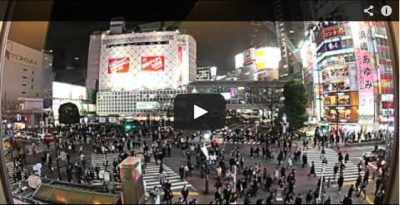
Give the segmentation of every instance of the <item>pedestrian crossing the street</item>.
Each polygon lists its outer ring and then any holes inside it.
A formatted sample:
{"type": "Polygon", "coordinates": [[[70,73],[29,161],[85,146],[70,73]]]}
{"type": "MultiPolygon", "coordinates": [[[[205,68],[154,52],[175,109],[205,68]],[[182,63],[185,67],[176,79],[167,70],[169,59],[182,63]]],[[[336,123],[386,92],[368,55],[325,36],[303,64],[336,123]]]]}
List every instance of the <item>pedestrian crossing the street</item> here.
{"type": "MultiPolygon", "coordinates": [[[[161,188],[160,179],[160,164],[156,165],[155,163],[147,163],[145,167],[143,178],[145,182],[145,188],[147,192],[153,190],[155,186],[156,187],[161,188]]],[[[169,180],[169,183],[171,183],[171,190],[180,190],[185,186],[190,189],[193,186],[186,181],[182,181],[179,175],[170,168],[164,164],[163,167],[166,172],[166,180],[169,180]]]]}
{"type": "MultiPolygon", "coordinates": [[[[328,163],[326,166],[325,172],[323,173],[323,165],[321,157],[321,151],[316,149],[315,150],[313,149],[314,150],[309,150],[306,152],[308,157],[308,162],[311,168],[312,161],[313,162],[314,162],[316,174],[319,177],[324,176],[328,180],[330,177],[332,182],[337,181],[340,171],[339,172],[336,176],[335,180],[334,177],[334,167],[337,162],[340,167],[340,163],[338,159],[338,154],[334,151],[331,149],[325,149],[326,153],[323,157],[327,157],[328,163]]],[[[352,182],[356,181],[359,175],[357,165],[350,161],[344,166],[346,166],[343,172],[344,180],[346,182],[352,182]]],[[[363,170],[362,172],[360,172],[361,176],[364,176],[365,172],[363,170]]]]}
{"type": "Polygon", "coordinates": [[[14,176],[15,170],[14,163],[12,162],[7,162],[9,163],[5,163],[9,178],[10,185],[11,184],[17,183],[14,180],[13,174],[14,176]]]}

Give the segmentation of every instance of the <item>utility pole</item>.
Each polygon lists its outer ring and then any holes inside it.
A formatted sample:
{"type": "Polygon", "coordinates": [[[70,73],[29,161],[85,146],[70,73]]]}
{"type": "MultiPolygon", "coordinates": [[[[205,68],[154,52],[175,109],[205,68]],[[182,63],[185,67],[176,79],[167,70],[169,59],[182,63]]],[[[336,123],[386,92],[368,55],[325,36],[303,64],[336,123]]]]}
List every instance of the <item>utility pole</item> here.
{"type": "Polygon", "coordinates": [[[336,136],[339,136],[339,123],[340,119],[339,112],[338,106],[339,108],[339,95],[340,89],[337,89],[336,94],[336,116],[337,114],[336,119],[336,136]]]}
{"type": "Polygon", "coordinates": [[[322,194],[323,184],[323,180],[326,169],[326,164],[323,164],[323,168],[321,169],[323,169],[322,173],[320,186],[319,195],[318,201],[322,204],[322,194]]]}
{"type": "Polygon", "coordinates": [[[205,190],[204,194],[207,195],[209,194],[209,163],[207,159],[206,160],[206,167],[205,165],[206,170],[204,171],[206,171],[205,184],[205,190]]]}
{"type": "Polygon", "coordinates": [[[59,150],[59,146],[58,139],[55,135],[53,130],[53,137],[55,145],[56,157],[56,162],[57,170],[58,178],[61,182],[62,180],[62,178],[60,169],[60,165],[59,160],[60,162],[59,150]]]}

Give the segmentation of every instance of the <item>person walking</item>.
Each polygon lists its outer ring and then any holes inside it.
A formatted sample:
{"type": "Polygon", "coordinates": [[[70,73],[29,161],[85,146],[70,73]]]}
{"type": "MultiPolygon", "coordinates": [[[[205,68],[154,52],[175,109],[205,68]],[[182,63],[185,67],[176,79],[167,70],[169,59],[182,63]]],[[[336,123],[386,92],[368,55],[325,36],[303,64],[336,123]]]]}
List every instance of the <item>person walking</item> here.
{"type": "Polygon", "coordinates": [[[359,189],[361,185],[362,181],[362,177],[360,174],[357,179],[355,184],[356,188],[356,191],[359,192],[359,189]]]}
{"type": "Polygon", "coordinates": [[[291,169],[293,165],[293,161],[292,156],[289,156],[287,160],[288,164],[288,168],[290,168],[291,169]]]}
{"type": "Polygon", "coordinates": [[[339,193],[340,193],[344,184],[344,178],[343,174],[341,174],[338,179],[337,184],[338,182],[339,191],[338,189],[339,193]]]}
{"type": "Polygon", "coordinates": [[[313,197],[312,194],[312,190],[310,190],[307,195],[306,198],[306,204],[311,204],[312,202],[313,197]]]}
{"type": "Polygon", "coordinates": [[[275,184],[280,178],[279,175],[279,167],[277,167],[274,173],[274,180],[275,184]]]}
{"type": "Polygon", "coordinates": [[[272,185],[273,181],[269,173],[266,179],[265,188],[267,191],[268,192],[270,192],[270,189],[272,185]]]}
{"type": "Polygon", "coordinates": [[[302,195],[300,194],[299,193],[295,200],[295,204],[297,205],[301,205],[302,203],[302,195]]]}
{"type": "Polygon", "coordinates": [[[283,165],[280,172],[280,176],[283,178],[286,178],[286,171],[284,166],[283,165]]]}
{"type": "Polygon", "coordinates": [[[333,178],[333,180],[336,180],[336,177],[338,173],[339,169],[339,167],[337,163],[336,163],[333,169],[334,173],[333,178]]]}
{"type": "Polygon", "coordinates": [[[179,169],[180,178],[183,182],[185,178],[185,172],[184,167],[182,164],[179,169]]]}
{"type": "Polygon", "coordinates": [[[309,175],[307,176],[310,177],[312,175],[314,175],[315,179],[317,176],[315,170],[315,165],[313,160],[312,163],[309,175]]]}
{"type": "Polygon", "coordinates": [[[368,182],[364,181],[363,181],[360,187],[360,193],[359,191],[358,197],[361,197],[361,193],[362,194],[364,195],[363,199],[364,197],[364,201],[367,197],[366,192],[367,185],[368,187],[368,182]]]}
{"type": "Polygon", "coordinates": [[[183,202],[185,202],[185,204],[188,204],[188,200],[189,192],[188,188],[185,186],[184,186],[181,192],[181,194],[183,198],[183,202]]]}
{"type": "Polygon", "coordinates": [[[352,198],[354,191],[354,185],[350,185],[352,186],[349,188],[347,196],[350,198],[352,198]]]}
{"type": "Polygon", "coordinates": [[[350,155],[347,153],[346,152],[345,159],[345,163],[346,165],[349,160],[350,162],[350,155]]]}
{"type": "Polygon", "coordinates": [[[303,168],[307,167],[308,159],[307,153],[304,153],[302,159],[303,162],[302,167],[303,168]]]}

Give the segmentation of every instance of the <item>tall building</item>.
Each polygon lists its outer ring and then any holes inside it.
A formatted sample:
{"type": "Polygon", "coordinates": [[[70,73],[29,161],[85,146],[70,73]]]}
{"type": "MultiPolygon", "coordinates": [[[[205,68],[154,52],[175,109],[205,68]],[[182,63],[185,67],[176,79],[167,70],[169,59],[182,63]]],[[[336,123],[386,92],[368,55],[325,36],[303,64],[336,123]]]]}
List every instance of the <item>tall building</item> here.
{"type": "Polygon", "coordinates": [[[276,47],[278,46],[276,33],[275,27],[275,22],[263,21],[252,21],[250,22],[249,23],[249,46],[250,48],[271,47],[276,47]]]}
{"type": "Polygon", "coordinates": [[[283,79],[294,78],[302,78],[302,66],[299,48],[306,39],[305,33],[308,27],[308,22],[301,19],[299,18],[310,19],[313,14],[312,9],[310,2],[292,1],[284,1],[278,0],[274,2],[277,22],[276,23],[276,32],[279,46],[281,50],[281,54],[282,58],[279,68],[279,77],[283,79]]]}
{"type": "MultiPolygon", "coordinates": [[[[186,86],[191,82],[195,81],[196,77],[196,42],[194,38],[189,35],[179,33],[179,31],[170,32],[167,31],[163,32],[126,33],[111,35],[107,34],[103,34],[101,38],[101,43],[99,67],[99,91],[97,94],[97,114],[101,116],[107,116],[116,115],[126,117],[151,114],[161,116],[165,115],[171,110],[173,98],[178,94],[186,93],[186,86]]],[[[95,65],[97,62],[89,62],[89,65],[95,65]]],[[[99,57],[95,57],[91,60],[97,60],[99,57]]]]}
{"type": "MultiPolygon", "coordinates": [[[[4,116],[3,117],[11,119],[13,121],[15,117],[15,114],[20,114],[24,113],[28,115],[31,110],[27,110],[27,107],[19,106],[25,103],[26,99],[42,99],[48,97],[51,92],[51,84],[54,79],[54,75],[52,71],[52,55],[39,51],[15,42],[9,40],[7,43],[3,75],[2,92],[2,108],[4,116]]],[[[26,116],[32,119],[34,117],[26,116]]],[[[41,106],[43,109],[43,102],[41,106]]]]}
{"type": "Polygon", "coordinates": [[[52,55],[44,53],[12,41],[8,41],[6,52],[6,60],[4,66],[2,95],[2,99],[4,99],[5,103],[16,100],[19,98],[41,98],[45,95],[46,89],[51,89],[51,83],[54,76],[52,73],[52,55]]]}
{"type": "Polygon", "coordinates": [[[89,50],[88,59],[87,64],[88,62],[87,68],[86,83],[86,87],[93,90],[97,90],[98,88],[99,73],[100,67],[100,62],[101,44],[102,36],[103,36],[102,32],[94,32],[90,37],[89,50]]]}
{"type": "Polygon", "coordinates": [[[390,46],[390,37],[387,33],[387,25],[383,22],[361,21],[356,22],[336,21],[350,16],[357,19],[368,18],[361,8],[366,8],[367,4],[363,2],[343,2],[334,4],[331,0],[323,2],[315,2],[315,6],[318,10],[317,17],[321,18],[330,14],[339,13],[343,14],[315,26],[315,41],[317,49],[317,69],[320,74],[317,83],[321,85],[321,93],[319,97],[323,99],[321,106],[323,119],[332,131],[338,129],[342,132],[362,132],[362,140],[368,131],[387,130],[392,131],[394,127],[394,91],[392,53],[390,46]]]}

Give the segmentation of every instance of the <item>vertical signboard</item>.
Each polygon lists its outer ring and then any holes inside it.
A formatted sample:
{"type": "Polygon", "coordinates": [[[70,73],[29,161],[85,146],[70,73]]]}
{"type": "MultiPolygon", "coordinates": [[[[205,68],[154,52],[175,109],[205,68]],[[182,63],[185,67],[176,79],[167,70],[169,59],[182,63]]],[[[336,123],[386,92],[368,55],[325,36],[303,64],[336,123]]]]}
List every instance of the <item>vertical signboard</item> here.
{"type": "Polygon", "coordinates": [[[369,36],[369,25],[365,22],[351,22],[351,27],[352,29],[355,48],[355,52],[357,69],[358,80],[359,100],[359,123],[363,125],[369,125],[373,124],[374,120],[375,107],[374,104],[374,69],[371,54],[369,50],[369,36]]]}

